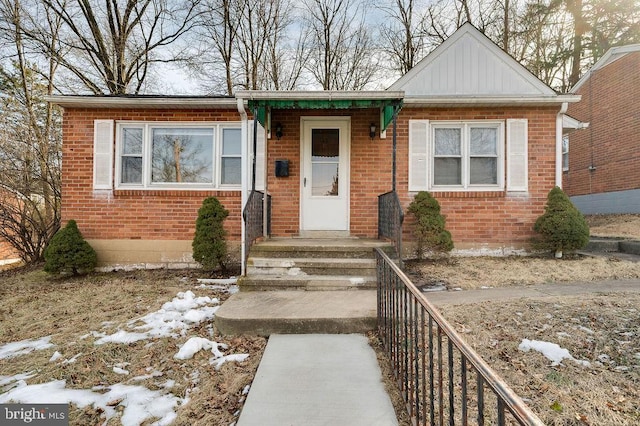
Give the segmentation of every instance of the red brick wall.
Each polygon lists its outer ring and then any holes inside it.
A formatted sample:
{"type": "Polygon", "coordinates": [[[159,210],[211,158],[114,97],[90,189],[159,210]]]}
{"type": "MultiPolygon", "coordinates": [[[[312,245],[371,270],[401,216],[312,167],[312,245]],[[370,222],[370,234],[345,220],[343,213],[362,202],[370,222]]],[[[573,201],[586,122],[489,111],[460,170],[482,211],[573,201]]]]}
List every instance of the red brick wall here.
{"type": "Polygon", "coordinates": [[[592,73],[591,77],[578,89],[577,94],[583,95],[581,102],[569,105],[568,114],[581,121],[590,123],[589,128],[572,132],[569,137],[570,144],[569,159],[569,171],[563,174],[563,187],[570,196],[640,188],[640,52],[634,52],[623,57],[592,73]],[[588,169],[592,164],[597,168],[593,172],[588,169]]]}
{"type": "MultiPolygon", "coordinates": [[[[432,110],[424,109],[403,109],[398,122],[399,130],[399,141],[408,141],[408,119],[450,120],[466,120],[485,119],[489,120],[528,119],[528,150],[529,180],[528,195],[522,196],[509,195],[505,192],[442,192],[433,194],[440,204],[442,213],[447,217],[447,226],[457,247],[479,247],[485,244],[492,246],[521,247],[526,246],[533,235],[533,225],[538,216],[543,213],[548,192],[555,186],[555,139],[556,119],[559,106],[554,107],[447,109],[432,110]]],[[[400,142],[398,153],[398,186],[402,203],[406,207],[412,200],[414,193],[407,193],[408,183],[408,143],[400,142]]],[[[410,238],[412,218],[407,214],[404,230],[406,238],[410,238]]]]}
{"type": "Polygon", "coordinates": [[[84,237],[90,239],[192,240],[195,230],[195,220],[203,199],[209,196],[216,196],[230,213],[224,224],[228,232],[227,240],[239,242],[241,233],[241,191],[147,190],[114,190],[112,196],[93,194],[93,147],[94,119],[153,121],[240,121],[237,110],[163,110],[89,109],[67,108],[64,113],[63,136],[62,223],[75,218],[84,237]]]}
{"type": "MultiPolygon", "coordinates": [[[[455,242],[470,246],[478,246],[485,243],[496,246],[524,246],[533,234],[532,228],[535,220],[543,211],[548,191],[555,185],[555,129],[558,106],[534,108],[454,109],[429,109],[403,108],[398,120],[397,185],[402,204],[406,208],[415,194],[408,192],[408,128],[410,119],[452,120],[525,118],[529,120],[529,196],[507,196],[506,192],[493,192],[435,193],[447,218],[447,223],[455,242]]],[[[369,123],[378,121],[378,111],[373,110],[323,112],[313,111],[273,111],[272,123],[283,123],[284,135],[280,141],[273,139],[268,142],[268,183],[273,205],[272,232],[274,236],[294,236],[299,232],[300,152],[300,117],[314,115],[351,115],[351,220],[350,227],[352,236],[377,237],[377,196],[390,190],[392,186],[392,128],[387,129],[387,139],[369,139],[369,123]],[[290,177],[277,179],[273,174],[274,161],[281,158],[290,159],[290,177]]],[[[410,238],[411,218],[407,216],[405,230],[406,238],[410,238]]]]}
{"type": "MultiPolygon", "coordinates": [[[[229,240],[240,240],[241,212],[240,191],[115,190],[111,197],[97,196],[92,190],[93,156],[93,119],[164,121],[238,121],[238,111],[195,110],[155,111],[66,109],[64,123],[62,210],[63,220],[75,219],[85,238],[98,239],[190,240],[193,236],[197,211],[206,196],[217,196],[230,212],[225,225],[229,233],[229,240]]],[[[504,192],[436,193],[455,243],[461,246],[477,247],[486,244],[493,246],[524,246],[531,236],[534,221],[542,213],[547,193],[555,185],[555,124],[558,107],[518,108],[419,109],[404,107],[398,120],[397,187],[405,210],[415,193],[408,193],[408,127],[410,119],[451,120],[526,118],[529,122],[529,193],[525,196],[509,196],[504,192]]],[[[272,195],[272,235],[277,236],[293,236],[299,233],[300,151],[300,120],[302,116],[320,115],[351,116],[351,175],[350,227],[352,236],[377,237],[377,196],[390,190],[392,185],[392,128],[387,129],[387,139],[369,139],[369,123],[379,121],[379,111],[370,110],[298,111],[273,111],[271,123],[283,123],[284,136],[280,139],[269,139],[267,165],[269,191],[272,195]],[[275,159],[290,159],[289,178],[276,178],[273,171],[275,159]]],[[[409,239],[412,226],[411,217],[406,217],[405,236],[409,239]]]]}
{"type": "Polygon", "coordinates": [[[2,260],[6,260],[19,258],[19,256],[16,250],[7,242],[1,239],[0,240],[0,261],[2,260]]]}

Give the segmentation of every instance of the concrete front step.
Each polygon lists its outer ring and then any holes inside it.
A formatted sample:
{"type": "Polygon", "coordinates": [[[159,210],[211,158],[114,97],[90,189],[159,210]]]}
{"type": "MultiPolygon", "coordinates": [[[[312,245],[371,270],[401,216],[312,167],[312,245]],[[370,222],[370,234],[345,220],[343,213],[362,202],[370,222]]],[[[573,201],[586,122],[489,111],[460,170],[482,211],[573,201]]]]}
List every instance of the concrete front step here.
{"type": "Polygon", "coordinates": [[[219,331],[225,335],[251,334],[256,335],[326,333],[365,333],[376,328],[376,290],[366,290],[353,292],[317,292],[295,291],[243,292],[232,295],[216,312],[215,323],[219,331]]]}
{"type": "Polygon", "coordinates": [[[349,238],[333,239],[312,239],[292,238],[290,239],[272,239],[255,244],[252,248],[251,256],[253,258],[353,258],[374,259],[373,249],[379,247],[391,250],[393,249],[389,243],[378,240],[368,239],[349,238]]]}
{"type": "Polygon", "coordinates": [[[350,276],[375,275],[376,265],[375,259],[353,258],[262,258],[252,257],[248,260],[247,267],[247,275],[283,275],[288,276],[305,274],[310,275],[346,275],[350,276]]]}
{"type": "Polygon", "coordinates": [[[265,274],[263,275],[248,275],[239,279],[238,283],[242,291],[294,290],[348,290],[375,289],[377,280],[375,275],[358,276],[352,275],[347,276],[325,275],[283,275],[265,274]]]}

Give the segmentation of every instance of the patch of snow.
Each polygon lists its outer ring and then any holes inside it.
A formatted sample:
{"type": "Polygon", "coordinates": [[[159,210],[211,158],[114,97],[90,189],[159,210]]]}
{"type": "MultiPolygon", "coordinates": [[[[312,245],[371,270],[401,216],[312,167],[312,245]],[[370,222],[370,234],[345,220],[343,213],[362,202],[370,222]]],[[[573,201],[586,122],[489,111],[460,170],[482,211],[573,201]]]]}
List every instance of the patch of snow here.
{"type": "Polygon", "coordinates": [[[49,362],[54,362],[61,358],[62,358],[62,356],[60,352],[56,351],[54,353],[49,360],[49,362]]]}
{"type": "Polygon", "coordinates": [[[456,287],[451,289],[454,291],[462,291],[462,288],[460,287],[456,287]]]}
{"type": "Polygon", "coordinates": [[[530,350],[534,350],[543,354],[548,359],[552,361],[552,365],[556,366],[560,364],[564,359],[568,359],[589,368],[590,364],[587,360],[577,360],[571,355],[567,349],[561,347],[557,344],[549,342],[525,339],[523,339],[518,348],[522,351],[527,352],[530,350]]]}
{"type": "Polygon", "coordinates": [[[353,277],[349,279],[349,280],[352,285],[357,285],[364,284],[365,281],[364,278],[360,277],[353,277]]]}
{"type": "Polygon", "coordinates": [[[113,368],[113,372],[117,374],[124,375],[128,375],[130,374],[128,370],[125,369],[120,367],[114,366],[113,368]]]}
{"type": "Polygon", "coordinates": [[[307,274],[300,269],[302,268],[292,268],[294,267],[287,269],[287,275],[290,276],[303,276],[307,274]]]}
{"type": "Polygon", "coordinates": [[[247,385],[243,388],[242,395],[247,395],[249,393],[250,389],[250,385],[247,385]]]}
{"type": "Polygon", "coordinates": [[[0,346],[0,359],[5,359],[12,358],[29,353],[34,351],[46,349],[55,346],[50,341],[52,336],[48,336],[38,339],[28,339],[16,342],[13,342],[0,346]]]}
{"type": "Polygon", "coordinates": [[[188,341],[181,346],[178,353],[173,358],[182,360],[191,359],[195,354],[201,350],[210,350],[216,359],[225,356],[220,350],[220,348],[225,349],[229,347],[225,344],[212,341],[205,338],[197,337],[191,337],[188,341]]]}
{"type": "Polygon", "coordinates": [[[174,387],[176,383],[175,380],[171,379],[169,379],[165,381],[161,386],[166,389],[170,389],[174,387]]]}
{"type": "Polygon", "coordinates": [[[491,289],[495,287],[492,286],[481,286],[480,289],[491,289]]]}
{"type": "Polygon", "coordinates": [[[216,371],[220,369],[224,363],[229,362],[242,362],[246,360],[249,356],[249,354],[231,354],[233,355],[228,355],[217,358],[212,358],[210,361],[211,365],[213,365],[216,371]]]}
{"type": "Polygon", "coordinates": [[[93,389],[107,392],[95,392],[90,390],[74,389],[67,389],[65,380],[59,380],[46,383],[22,386],[0,395],[0,403],[6,403],[10,401],[17,403],[36,404],[60,404],[71,403],[82,409],[89,405],[102,410],[106,418],[105,425],[112,418],[117,417],[118,413],[114,407],[109,405],[115,401],[120,401],[117,405],[123,407],[120,420],[123,426],[130,426],[139,425],[150,419],[159,419],[153,424],[160,425],[170,425],[177,416],[175,409],[182,404],[183,400],[175,395],[158,391],[153,391],[141,386],[133,386],[118,384],[107,387],[97,387],[93,389]]]}
{"type": "Polygon", "coordinates": [[[177,337],[184,335],[191,326],[207,320],[211,320],[219,307],[209,305],[219,305],[219,299],[207,297],[196,297],[192,291],[180,292],[172,301],[164,303],[161,309],[134,320],[128,321],[127,326],[133,331],[120,330],[110,335],[94,332],[93,336],[100,337],[93,343],[99,345],[109,343],[123,343],[127,344],[152,338],[177,337]]]}
{"type": "Polygon", "coordinates": [[[556,335],[561,338],[569,338],[572,336],[568,333],[564,332],[557,332],[556,335]]]}
{"type": "Polygon", "coordinates": [[[78,357],[82,355],[82,353],[78,353],[73,357],[69,359],[66,359],[62,361],[62,364],[69,364],[74,363],[77,361],[78,357]]]}
{"type": "Polygon", "coordinates": [[[3,392],[7,392],[11,389],[28,385],[25,380],[35,376],[37,374],[33,371],[29,371],[31,372],[17,374],[13,376],[0,376],[0,389],[3,392]]]}

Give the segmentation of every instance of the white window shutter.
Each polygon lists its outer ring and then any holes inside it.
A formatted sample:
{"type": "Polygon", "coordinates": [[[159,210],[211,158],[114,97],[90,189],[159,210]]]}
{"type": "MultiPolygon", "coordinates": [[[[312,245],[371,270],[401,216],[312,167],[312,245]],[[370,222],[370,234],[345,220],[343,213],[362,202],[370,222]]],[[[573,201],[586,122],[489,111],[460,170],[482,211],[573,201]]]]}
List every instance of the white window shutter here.
{"type": "Polygon", "coordinates": [[[428,136],[429,124],[428,120],[410,120],[409,125],[409,191],[415,191],[428,190],[428,136]]]}
{"type": "Polygon", "coordinates": [[[93,189],[112,189],[113,163],[113,140],[114,120],[94,120],[94,145],[93,168],[93,189]]]}
{"type": "Polygon", "coordinates": [[[258,125],[257,131],[256,158],[256,190],[264,191],[265,187],[265,168],[266,164],[265,159],[265,150],[266,134],[265,130],[259,122],[258,125]]]}
{"type": "Polygon", "coordinates": [[[507,119],[507,191],[520,192],[526,192],[528,189],[528,119],[507,119]]]}

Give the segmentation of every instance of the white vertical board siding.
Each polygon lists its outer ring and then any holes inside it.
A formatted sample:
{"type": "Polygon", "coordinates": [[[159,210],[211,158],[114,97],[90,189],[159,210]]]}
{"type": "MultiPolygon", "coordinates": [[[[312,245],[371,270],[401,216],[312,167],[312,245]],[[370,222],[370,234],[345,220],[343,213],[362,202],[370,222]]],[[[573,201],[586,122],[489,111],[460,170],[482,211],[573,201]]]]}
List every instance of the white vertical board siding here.
{"type": "Polygon", "coordinates": [[[528,191],[528,119],[507,119],[507,191],[516,192],[524,192],[528,191]]]}
{"type": "Polygon", "coordinates": [[[113,150],[114,120],[94,120],[94,144],[93,167],[93,189],[112,189],[113,181],[113,150]]]}
{"type": "Polygon", "coordinates": [[[410,120],[409,125],[409,191],[415,191],[428,190],[428,140],[429,120],[410,120]]]}

